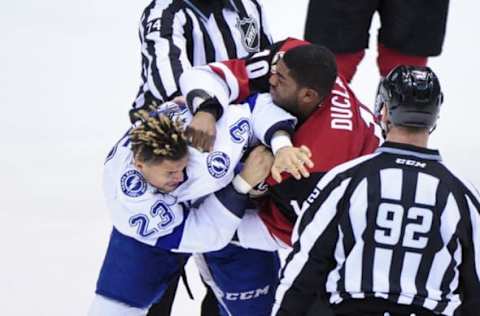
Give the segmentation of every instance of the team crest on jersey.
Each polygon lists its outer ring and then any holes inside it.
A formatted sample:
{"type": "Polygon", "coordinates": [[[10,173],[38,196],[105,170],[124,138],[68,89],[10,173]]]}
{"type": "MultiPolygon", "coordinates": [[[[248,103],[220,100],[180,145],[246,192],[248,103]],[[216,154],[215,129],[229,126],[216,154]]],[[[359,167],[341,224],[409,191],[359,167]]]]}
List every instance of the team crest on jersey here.
{"type": "Polygon", "coordinates": [[[170,120],[175,120],[179,119],[182,123],[185,123],[185,115],[188,111],[188,109],[187,105],[183,104],[178,104],[172,101],[170,101],[162,104],[158,107],[157,112],[160,116],[160,114],[167,116],[170,120]]]}
{"type": "Polygon", "coordinates": [[[258,23],[253,17],[249,16],[249,17],[241,19],[237,19],[237,23],[236,26],[239,30],[241,34],[242,42],[245,48],[249,52],[258,52],[260,47],[260,43],[259,28],[258,23]]]}
{"type": "Polygon", "coordinates": [[[230,164],[230,160],[228,156],[228,155],[223,152],[217,151],[218,152],[213,152],[207,156],[207,167],[210,174],[215,178],[220,178],[224,176],[227,172],[229,168],[230,164]]]}
{"type": "Polygon", "coordinates": [[[141,173],[135,170],[128,170],[121,178],[121,188],[123,193],[130,197],[137,197],[142,195],[146,192],[147,188],[147,184],[144,178],[141,173]]]}

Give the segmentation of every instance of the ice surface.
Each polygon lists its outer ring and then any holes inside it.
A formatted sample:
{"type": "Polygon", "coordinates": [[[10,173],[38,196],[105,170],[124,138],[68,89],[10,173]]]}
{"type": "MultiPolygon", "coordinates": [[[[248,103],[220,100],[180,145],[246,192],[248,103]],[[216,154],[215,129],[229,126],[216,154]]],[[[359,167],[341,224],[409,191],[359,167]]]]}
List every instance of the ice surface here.
{"type": "MultiPolygon", "coordinates": [[[[76,316],[85,314],[93,294],[97,274],[103,257],[110,228],[109,214],[103,202],[101,191],[101,171],[105,154],[128,125],[127,112],[137,91],[140,75],[140,62],[137,25],[142,9],[149,1],[86,0],[82,1],[49,0],[43,1],[1,1],[0,6],[0,174],[0,315],[76,316]]],[[[480,152],[478,121],[480,105],[477,101],[480,45],[476,31],[480,28],[479,21],[475,14],[480,6],[473,1],[457,1],[451,5],[446,41],[443,56],[431,60],[431,65],[440,77],[445,94],[445,101],[439,126],[432,139],[432,146],[439,146],[447,162],[480,187],[480,173],[477,165],[480,152]]],[[[302,36],[307,0],[263,0],[276,39],[288,36],[302,36]]],[[[375,38],[371,37],[371,47],[353,83],[354,90],[366,104],[372,104],[379,77],[375,65],[375,38]]],[[[189,300],[181,284],[174,308],[174,315],[197,315],[199,303],[204,291],[196,273],[189,264],[188,271],[197,301],[189,300]]],[[[370,34],[375,35],[379,24],[376,18],[370,34]]]]}

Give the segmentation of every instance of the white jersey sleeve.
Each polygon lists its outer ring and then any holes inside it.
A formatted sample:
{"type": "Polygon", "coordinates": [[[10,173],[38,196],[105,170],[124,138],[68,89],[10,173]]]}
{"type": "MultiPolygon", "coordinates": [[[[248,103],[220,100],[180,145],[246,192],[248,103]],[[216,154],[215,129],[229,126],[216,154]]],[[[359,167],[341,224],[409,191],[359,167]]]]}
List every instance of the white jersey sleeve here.
{"type": "Polygon", "coordinates": [[[275,132],[281,130],[285,131],[291,135],[294,131],[297,120],[294,116],[284,110],[273,103],[270,93],[263,93],[250,96],[248,100],[252,108],[252,123],[254,135],[264,144],[270,147],[271,139],[275,132]],[[250,100],[255,97],[254,101],[250,100]]]}
{"type": "Polygon", "coordinates": [[[202,153],[193,148],[189,149],[189,160],[187,168],[187,180],[174,191],[180,202],[193,200],[214,192],[226,186],[231,182],[235,174],[235,169],[249,145],[254,139],[258,139],[268,146],[273,134],[280,129],[288,131],[293,129],[296,119],[284,110],[273,105],[269,94],[264,94],[250,98],[247,103],[227,107],[223,115],[217,123],[217,134],[213,151],[209,153],[202,153]]]}
{"type": "Polygon", "coordinates": [[[183,72],[179,80],[179,87],[183,96],[191,96],[191,101],[189,105],[193,112],[196,112],[198,105],[206,99],[206,98],[215,96],[225,110],[235,99],[238,94],[238,85],[235,84],[237,79],[232,75],[226,78],[222,78],[214,74],[209,66],[197,66],[183,72]],[[198,100],[194,99],[197,94],[198,96],[198,100]]]}
{"type": "Polygon", "coordinates": [[[239,162],[243,154],[248,147],[249,141],[252,136],[251,119],[251,112],[247,104],[233,107],[229,107],[222,117],[217,123],[217,135],[212,152],[203,153],[192,147],[189,148],[189,158],[186,170],[186,181],[179,186],[173,193],[177,197],[179,202],[195,200],[217,191],[228,185],[233,179],[235,167],[239,162]]]}

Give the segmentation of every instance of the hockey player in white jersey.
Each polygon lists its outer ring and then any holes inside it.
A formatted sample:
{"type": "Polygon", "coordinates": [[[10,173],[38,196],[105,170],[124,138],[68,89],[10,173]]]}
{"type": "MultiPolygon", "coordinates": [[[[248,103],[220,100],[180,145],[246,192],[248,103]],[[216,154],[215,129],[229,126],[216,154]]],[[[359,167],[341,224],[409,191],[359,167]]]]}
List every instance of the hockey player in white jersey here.
{"type": "MultiPolygon", "coordinates": [[[[257,149],[250,160],[250,173],[247,166],[241,174],[234,179],[234,169],[255,134],[264,143],[270,145],[276,132],[292,130],[296,119],[277,107],[254,106],[259,102],[271,102],[268,95],[263,95],[245,104],[228,108],[218,123],[219,134],[212,153],[202,153],[188,146],[183,132],[172,113],[180,113],[176,107],[163,109],[158,117],[150,116],[132,130],[116,144],[108,156],[105,164],[104,189],[108,205],[111,210],[114,226],[106,256],[97,284],[96,296],[89,315],[145,315],[149,306],[160,298],[169,281],[178,274],[189,253],[212,251],[223,248],[232,238],[240,223],[248,202],[245,190],[262,181],[268,175],[268,156],[266,151],[257,149]],[[251,172],[253,163],[258,170],[251,172]]],[[[259,269],[260,281],[267,281],[260,288],[265,289],[250,315],[263,315],[263,309],[267,310],[273,298],[273,289],[267,290],[276,282],[278,261],[274,253],[264,252],[257,257],[268,263],[264,271],[259,269]]],[[[302,150],[292,150],[291,155],[306,161],[308,157],[302,150]]],[[[180,112],[184,123],[188,123],[190,113],[184,108],[180,112]]],[[[255,221],[255,216],[250,216],[249,227],[256,228],[255,221]]],[[[227,311],[223,314],[239,315],[244,312],[227,311]]],[[[271,241],[266,241],[265,248],[272,248],[271,241]]]]}
{"type": "MultiPolygon", "coordinates": [[[[262,142],[269,145],[275,132],[292,130],[296,121],[294,117],[274,105],[267,113],[265,106],[255,106],[253,116],[249,102],[228,108],[224,116],[218,123],[219,134],[212,153],[203,153],[189,146],[187,152],[173,152],[169,154],[168,150],[158,149],[165,151],[160,156],[169,156],[175,154],[170,160],[178,162],[167,170],[173,174],[167,183],[152,183],[153,179],[145,179],[145,172],[156,174],[154,169],[148,168],[150,164],[134,159],[135,147],[146,152],[147,159],[154,155],[144,149],[149,142],[153,147],[155,140],[145,139],[144,134],[136,135],[144,129],[135,129],[119,141],[108,155],[104,175],[104,189],[108,205],[112,212],[114,226],[122,233],[150,245],[157,245],[159,237],[171,233],[172,229],[184,222],[182,212],[164,211],[150,218],[136,220],[134,209],[143,210],[150,207],[151,199],[161,199],[164,205],[174,204],[179,208],[181,203],[187,205],[202,198],[202,205],[205,209],[201,214],[203,221],[211,211],[215,214],[210,226],[224,228],[233,234],[232,229],[227,228],[230,214],[221,219],[218,210],[211,210],[220,205],[215,197],[203,198],[208,194],[215,192],[231,183],[234,176],[234,170],[241,158],[243,153],[258,135],[262,142]],[[163,229],[151,229],[157,221],[163,229]],[[132,136],[138,137],[137,146],[132,141],[132,136]],[[142,224],[148,220],[149,225],[142,224]]],[[[220,249],[230,240],[232,236],[224,236],[223,240],[215,240],[208,235],[223,236],[212,231],[212,227],[208,227],[208,232],[199,236],[192,236],[192,242],[188,232],[183,233],[176,248],[169,245],[168,249],[184,252],[202,252],[220,249]]],[[[165,125],[173,120],[181,120],[185,125],[189,123],[191,116],[186,107],[168,103],[162,106],[157,113],[169,115],[170,120],[165,125]]],[[[179,127],[167,125],[166,135],[178,139],[178,148],[186,148],[186,141],[174,132],[179,127]]],[[[150,117],[146,123],[156,124],[146,129],[145,134],[151,133],[150,129],[161,130],[158,119],[150,117]]],[[[269,96],[265,94],[254,101],[260,103],[271,102],[269,96]]],[[[194,222],[201,228],[205,225],[198,219],[194,222]]],[[[172,140],[166,139],[166,144],[172,140]]],[[[236,220],[232,225],[237,226],[236,220]]],[[[187,219],[186,225],[190,225],[187,219]]]]}

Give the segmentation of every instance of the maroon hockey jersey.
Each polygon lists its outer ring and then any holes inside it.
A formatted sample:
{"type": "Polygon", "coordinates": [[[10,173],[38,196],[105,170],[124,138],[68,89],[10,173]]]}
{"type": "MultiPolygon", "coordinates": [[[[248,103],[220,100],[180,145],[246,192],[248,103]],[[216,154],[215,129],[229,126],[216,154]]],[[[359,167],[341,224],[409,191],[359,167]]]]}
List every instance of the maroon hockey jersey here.
{"type": "MultiPolygon", "coordinates": [[[[268,179],[270,194],[261,201],[261,208],[260,215],[272,235],[286,243],[291,245],[290,239],[293,225],[300,211],[308,205],[307,198],[315,189],[317,183],[324,174],[337,165],[360,156],[371,153],[378,147],[381,140],[381,131],[370,110],[360,103],[343,78],[338,77],[330,95],[320,104],[318,108],[302,125],[298,126],[293,137],[294,146],[306,145],[312,151],[312,159],[315,165],[311,171],[311,177],[300,180],[296,180],[287,173],[282,174],[284,180],[279,184],[272,179],[268,179]]],[[[255,54],[246,58],[213,63],[203,67],[204,71],[214,73],[223,79],[228,88],[223,92],[230,103],[237,103],[245,100],[249,95],[259,92],[269,92],[270,68],[286,50],[309,43],[298,39],[289,38],[283,41],[275,43],[270,49],[255,54]]]]}
{"type": "Polygon", "coordinates": [[[308,204],[308,196],[315,191],[316,184],[325,173],[337,165],[360,156],[371,153],[378,147],[381,140],[381,131],[370,110],[360,103],[348,86],[345,80],[338,77],[331,93],[318,108],[303,124],[298,127],[293,136],[293,142],[294,146],[306,145],[312,151],[312,160],[315,164],[311,171],[310,177],[297,180],[286,173],[282,174],[283,180],[279,185],[272,179],[267,179],[270,186],[270,196],[262,202],[260,215],[271,233],[285,243],[289,244],[293,225],[298,215],[308,204]]]}

